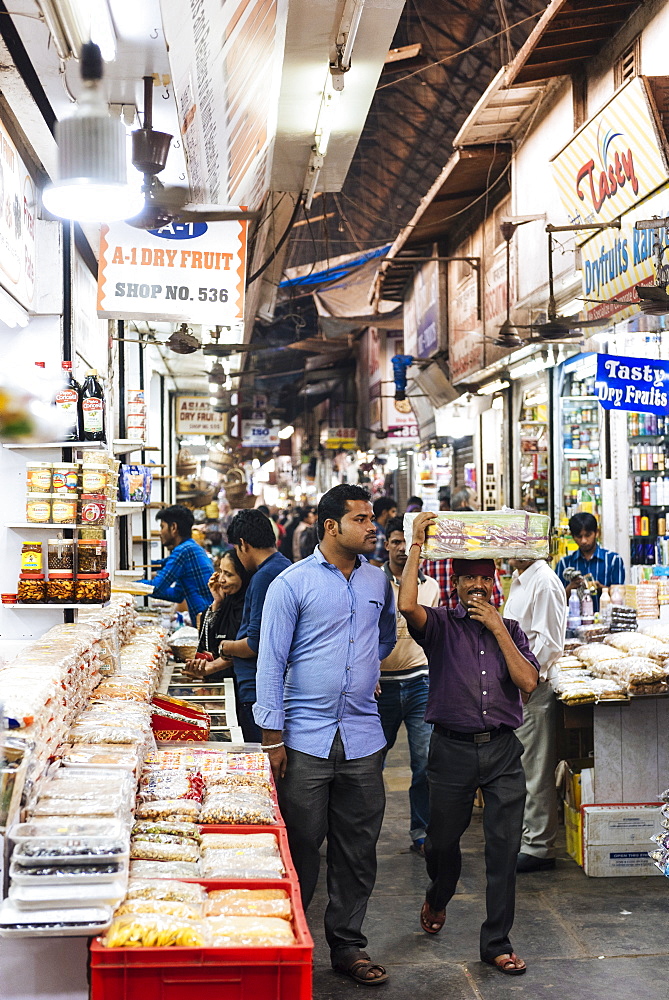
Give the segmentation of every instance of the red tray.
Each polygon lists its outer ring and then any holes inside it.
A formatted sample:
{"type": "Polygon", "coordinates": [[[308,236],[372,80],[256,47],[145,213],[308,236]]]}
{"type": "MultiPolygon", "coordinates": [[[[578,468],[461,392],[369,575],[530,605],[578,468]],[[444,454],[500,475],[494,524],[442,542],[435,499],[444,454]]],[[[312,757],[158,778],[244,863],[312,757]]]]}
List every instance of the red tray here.
{"type": "MultiPolygon", "coordinates": [[[[244,834],[265,833],[270,833],[276,836],[278,840],[280,854],[286,870],[286,878],[298,884],[297,876],[290,852],[287,834],[285,827],[271,826],[257,826],[253,825],[245,826],[201,826],[200,831],[205,839],[207,834],[218,833],[244,834]]],[[[250,887],[248,881],[246,879],[246,887],[250,887]]],[[[284,883],[276,881],[277,885],[284,883]]],[[[243,884],[236,887],[243,888],[243,884]]],[[[191,882],[200,880],[187,880],[191,882]]]]}
{"type": "Polygon", "coordinates": [[[220,1000],[312,1000],[312,964],[313,944],[302,908],[297,883],[292,881],[199,880],[206,889],[237,888],[284,888],[290,893],[296,944],[267,948],[128,948],[106,949],[97,938],[90,944],[90,966],[91,1000],[220,1000]]]}

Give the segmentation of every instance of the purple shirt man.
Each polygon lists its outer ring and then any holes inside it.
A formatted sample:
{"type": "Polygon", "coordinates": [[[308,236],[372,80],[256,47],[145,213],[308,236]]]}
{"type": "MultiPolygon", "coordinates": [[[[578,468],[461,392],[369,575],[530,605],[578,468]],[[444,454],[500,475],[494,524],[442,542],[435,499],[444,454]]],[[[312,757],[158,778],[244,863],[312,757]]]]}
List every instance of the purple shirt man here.
{"type": "MultiPolygon", "coordinates": [[[[506,726],[514,730],[522,725],[523,713],[520,691],[510,676],[506,661],[492,632],[469,616],[464,606],[460,602],[456,609],[426,607],[427,623],[423,633],[410,628],[411,635],[425,650],[428,657],[430,684],[426,715],[426,721],[450,730],[468,733],[478,733],[506,726]]],[[[502,619],[518,650],[539,669],[524,632],[514,620],[502,619]]]]}
{"type": "Polygon", "coordinates": [[[459,603],[455,609],[429,608],[418,604],[415,578],[426,534],[437,515],[423,512],[413,521],[413,538],[399,591],[398,608],[407,620],[411,635],[427,652],[431,688],[425,718],[434,725],[428,760],[430,816],[425,843],[426,868],[431,880],[420,915],[421,928],[428,934],[438,934],[444,925],[446,906],[454,894],[461,869],[460,839],[470,823],[475,789],[482,788],[485,805],[483,816],[487,884],[486,915],[480,934],[480,958],[506,975],[524,974],[527,965],[514,953],[509,937],[514,917],[516,860],[521,838],[526,783],[520,759],[523,749],[513,730],[522,723],[521,692],[529,695],[537,686],[540,668],[519,625],[503,619],[491,603],[495,573],[495,561],[453,559],[453,571],[459,603]]]}

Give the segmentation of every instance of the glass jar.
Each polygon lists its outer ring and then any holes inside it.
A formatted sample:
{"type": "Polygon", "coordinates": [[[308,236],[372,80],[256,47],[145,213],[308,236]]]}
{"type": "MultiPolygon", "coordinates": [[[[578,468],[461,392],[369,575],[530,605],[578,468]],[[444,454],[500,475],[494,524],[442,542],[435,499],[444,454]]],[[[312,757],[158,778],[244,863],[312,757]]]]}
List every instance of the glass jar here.
{"type": "Polygon", "coordinates": [[[106,489],[109,477],[109,467],[105,464],[84,462],[82,466],[82,493],[87,494],[102,494],[106,489]]]}
{"type": "Polygon", "coordinates": [[[49,573],[49,578],[46,584],[46,597],[47,603],[59,604],[74,603],[75,589],[74,578],[72,572],[61,572],[55,571],[49,573]]]}
{"type": "Polygon", "coordinates": [[[42,544],[38,542],[24,542],[22,545],[21,558],[21,573],[42,573],[43,567],[42,544]]]}
{"type": "Polygon", "coordinates": [[[28,462],[26,465],[26,480],[28,493],[35,493],[50,494],[52,491],[52,466],[50,463],[28,462]]]}
{"type": "Polygon", "coordinates": [[[51,502],[52,498],[51,494],[41,493],[28,493],[26,499],[26,520],[31,523],[42,524],[49,523],[51,516],[51,502]]]}
{"type": "Polygon", "coordinates": [[[17,603],[44,603],[46,595],[46,587],[44,573],[20,573],[17,589],[17,603]]]}
{"type": "Polygon", "coordinates": [[[79,604],[93,604],[104,603],[109,599],[106,595],[110,587],[108,573],[94,574],[82,574],[78,573],[76,578],[75,589],[75,602],[79,604]]]}
{"type": "Polygon", "coordinates": [[[52,503],[51,507],[52,513],[52,522],[58,524],[76,524],[78,508],[78,494],[71,494],[60,493],[52,495],[52,503]]]}
{"type": "Polygon", "coordinates": [[[51,571],[63,571],[72,573],[74,566],[74,542],[70,539],[48,539],[48,568],[51,575],[51,571]]]}
{"type": "Polygon", "coordinates": [[[79,466],[75,463],[62,463],[53,465],[52,481],[52,492],[55,494],[76,494],[78,488],[79,466]]]}
{"type": "Polygon", "coordinates": [[[94,494],[82,494],[81,498],[80,517],[80,523],[85,525],[104,524],[107,510],[107,499],[104,495],[94,494]]]}
{"type": "Polygon", "coordinates": [[[80,540],[77,547],[77,565],[78,573],[83,574],[100,574],[106,571],[107,567],[107,542],[103,540],[80,540]]]}

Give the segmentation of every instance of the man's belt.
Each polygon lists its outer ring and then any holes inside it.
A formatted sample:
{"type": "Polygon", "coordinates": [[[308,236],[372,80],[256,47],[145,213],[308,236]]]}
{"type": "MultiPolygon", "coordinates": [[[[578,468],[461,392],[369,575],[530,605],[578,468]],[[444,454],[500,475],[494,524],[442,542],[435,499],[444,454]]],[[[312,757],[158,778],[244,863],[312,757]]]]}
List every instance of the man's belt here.
{"type": "Polygon", "coordinates": [[[513,731],[510,727],[504,725],[491,730],[478,733],[456,731],[444,728],[441,725],[434,723],[434,731],[442,736],[459,741],[477,744],[482,744],[491,742],[513,731]]]}

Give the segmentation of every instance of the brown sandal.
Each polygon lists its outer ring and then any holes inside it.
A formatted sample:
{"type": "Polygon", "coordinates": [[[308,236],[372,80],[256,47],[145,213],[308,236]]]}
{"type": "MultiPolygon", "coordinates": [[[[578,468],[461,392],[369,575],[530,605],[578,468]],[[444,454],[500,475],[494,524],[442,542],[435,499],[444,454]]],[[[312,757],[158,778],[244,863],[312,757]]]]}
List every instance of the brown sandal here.
{"type": "Polygon", "coordinates": [[[433,935],[438,934],[444,926],[445,920],[445,910],[436,916],[429,916],[429,914],[433,914],[437,911],[432,911],[429,903],[425,900],[420,912],[420,924],[422,929],[427,933],[433,935]]]}
{"type": "Polygon", "coordinates": [[[523,964],[521,968],[515,964],[518,960],[518,956],[514,952],[498,956],[492,960],[483,959],[483,961],[497,969],[503,974],[508,975],[519,975],[524,974],[527,970],[527,966],[523,964]]]}
{"type": "Polygon", "coordinates": [[[385,968],[377,963],[373,963],[365,953],[361,953],[359,958],[347,966],[339,964],[333,966],[334,971],[343,975],[347,975],[360,985],[371,986],[375,986],[385,983],[389,978],[385,968]],[[383,975],[370,978],[366,975],[373,970],[379,970],[383,975]]]}

